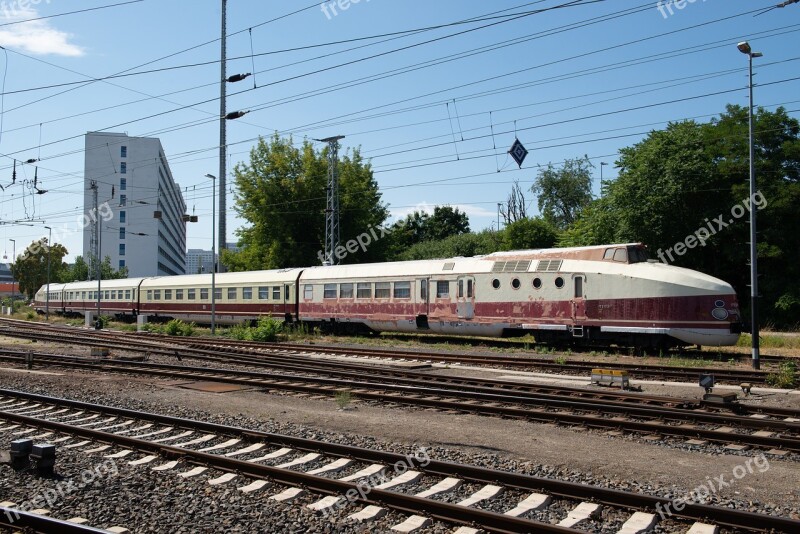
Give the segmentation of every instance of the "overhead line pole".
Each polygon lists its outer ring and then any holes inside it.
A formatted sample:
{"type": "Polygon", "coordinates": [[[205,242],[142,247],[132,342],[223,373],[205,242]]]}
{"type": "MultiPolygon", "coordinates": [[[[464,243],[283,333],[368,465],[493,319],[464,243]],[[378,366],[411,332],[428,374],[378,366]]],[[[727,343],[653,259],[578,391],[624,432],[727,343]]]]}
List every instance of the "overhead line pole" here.
{"type": "Polygon", "coordinates": [[[329,147],[328,158],[328,174],[326,220],[325,239],[325,265],[335,265],[338,263],[335,253],[337,247],[340,240],[340,212],[338,173],[338,157],[339,141],[346,137],[341,135],[318,140],[316,141],[327,143],[329,147]]]}
{"type": "Polygon", "coordinates": [[[227,71],[226,67],[227,55],[227,0],[221,0],[222,4],[221,21],[221,73],[220,82],[221,86],[220,107],[220,139],[219,168],[219,215],[218,252],[220,256],[226,248],[226,197],[227,143],[227,109],[226,105],[227,89],[227,71]]]}

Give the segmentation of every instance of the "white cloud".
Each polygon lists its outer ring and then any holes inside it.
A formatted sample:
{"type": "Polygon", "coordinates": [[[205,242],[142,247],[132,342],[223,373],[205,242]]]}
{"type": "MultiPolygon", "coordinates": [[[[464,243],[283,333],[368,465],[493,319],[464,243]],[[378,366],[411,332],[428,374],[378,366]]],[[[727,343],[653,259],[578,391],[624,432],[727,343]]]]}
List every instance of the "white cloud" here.
{"type": "MultiPolygon", "coordinates": [[[[54,28],[48,20],[38,20],[0,27],[0,45],[13,49],[36,55],[57,55],[75,57],[84,55],[84,49],[70,42],[72,35],[54,28]]],[[[0,5],[0,22],[5,23],[35,18],[39,16],[38,11],[29,7],[30,2],[21,2],[21,0],[1,0],[0,5]]]]}

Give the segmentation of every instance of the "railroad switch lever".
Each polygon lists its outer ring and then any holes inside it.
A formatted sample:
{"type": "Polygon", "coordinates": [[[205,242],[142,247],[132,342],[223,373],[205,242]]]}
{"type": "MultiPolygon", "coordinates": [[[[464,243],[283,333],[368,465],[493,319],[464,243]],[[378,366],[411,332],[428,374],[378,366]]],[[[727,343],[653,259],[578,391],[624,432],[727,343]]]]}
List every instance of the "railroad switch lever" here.
{"type": "Polygon", "coordinates": [[[706,374],[701,374],[699,380],[699,386],[705,389],[706,394],[711,394],[715,384],[715,380],[714,375],[706,374]]]}
{"type": "Polygon", "coordinates": [[[29,457],[34,465],[37,472],[40,476],[47,477],[52,477],[54,473],[56,454],[56,449],[55,445],[49,444],[38,444],[33,445],[29,457]]]}
{"type": "Polygon", "coordinates": [[[748,383],[741,383],[740,386],[745,396],[750,396],[752,387],[752,384],[748,383]]]}

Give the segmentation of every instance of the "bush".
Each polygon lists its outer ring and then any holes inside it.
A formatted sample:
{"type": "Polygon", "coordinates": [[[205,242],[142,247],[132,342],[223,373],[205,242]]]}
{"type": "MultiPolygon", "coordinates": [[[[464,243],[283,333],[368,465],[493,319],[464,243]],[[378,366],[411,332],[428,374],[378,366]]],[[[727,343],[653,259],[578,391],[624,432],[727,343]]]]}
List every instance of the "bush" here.
{"type": "Polygon", "coordinates": [[[785,389],[791,389],[797,386],[797,379],[796,375],[797,371],[797,363],[790,361],[788,361],[781,364],[777,373],[768,374],[766,381],[769,386],[785,389]]]}
{"type": "Polygon", "coordinates": [[[259,342],[273,342],[277,340],[278,334],[282,331],[283,325],[280,321],[271,317],[260,317],[256,326],[250,329],[249,336],[249,340],[259,342]]]}
{"type": "Polygon", "coordinates": [[[233,339],[243,341],[250,339],[250,332],[251,328],[243,323],[239,323],[228,329],[228,336],[233,339]]]}
{"type": "Polygon", "coordinates": [[[163,333],[170,336],[174,336],[191,337],[194,333],[196,324],[192,323],[185,323],[182,321],[177,319],[173,319],[166,324],[163,328],[163,333]]]}

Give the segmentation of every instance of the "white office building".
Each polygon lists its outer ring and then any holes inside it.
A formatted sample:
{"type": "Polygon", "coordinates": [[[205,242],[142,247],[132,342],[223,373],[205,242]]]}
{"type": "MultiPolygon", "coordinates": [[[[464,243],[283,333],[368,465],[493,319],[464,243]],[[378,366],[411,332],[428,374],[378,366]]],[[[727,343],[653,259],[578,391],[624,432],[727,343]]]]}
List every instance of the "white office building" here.
{"type": "Polygon", "coordinates": [[[113,269],[127,267],[130,277],[164,276],[186,274],[186,206],[178,184],[174,180],[159,139],[134,137],[116,133],[90,132],[85,136],[85,188],[84,211],[88,222],[99,219],[101,234],[98,244],[95,237],[96,226],[89,223],[84,230],[84,259],[94,258],[99,244],[101,258],[110,257],[113,269]],[[92,184],[96,184],[98,192],[99,217],[93,217],[94,195],[92,184]]]}

